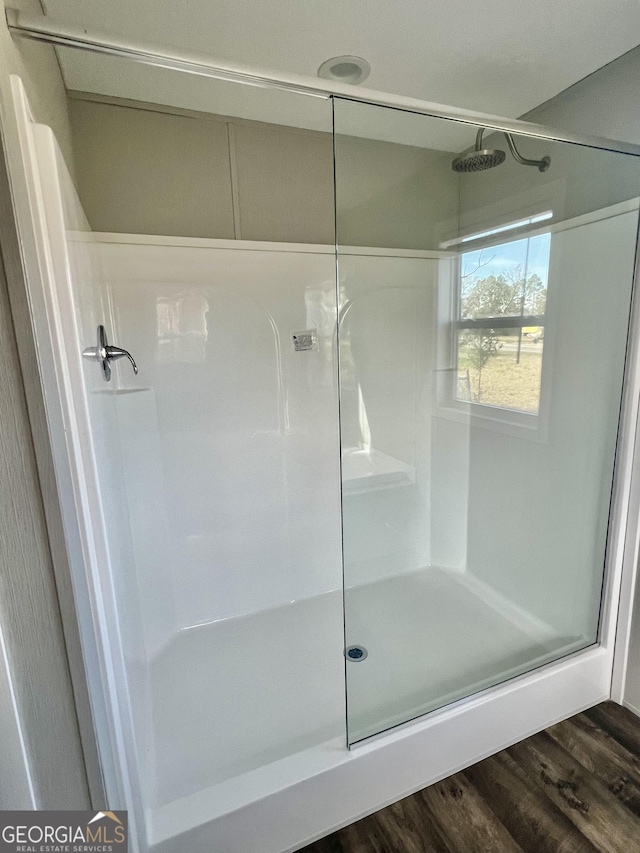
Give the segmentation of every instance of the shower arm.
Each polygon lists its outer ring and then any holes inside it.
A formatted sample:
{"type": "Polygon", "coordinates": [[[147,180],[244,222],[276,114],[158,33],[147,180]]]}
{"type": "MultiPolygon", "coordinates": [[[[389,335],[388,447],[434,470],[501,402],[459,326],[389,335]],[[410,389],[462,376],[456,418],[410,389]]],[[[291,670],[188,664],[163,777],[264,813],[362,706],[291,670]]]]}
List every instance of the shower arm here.
{"type": "MultiPolygon", "coordinates": [[[[506,131],[503,131],[507,141],[510,152],[515,160],[521,165],[530,166],[534,166],[538,168],[540,172],[545,172],[549,167],[551,161],[549,156],[545,156],[539,160],[525,158],[521,156],[516,147],[512,134],[506,131]]],[[[481,127],[477,130],[475,145],[475,151],[479,153],[482,149],[483,135],[486,129],[481,127]]]]}
{"type": "MultiPolygon", "coordinates": [[[[533,166],[537,167],[540,172],[544,172],[549,168],[550,162],[550,157],[546,156],[538,160],[530,159],[522,157],[517,150],[515,143],[511,134],[505,131],[504,134],[506,138],[510,152],[514,158],[520,165],[533,166]]],[[[480,132],[478,135],[481,139],[480,132]]]]}

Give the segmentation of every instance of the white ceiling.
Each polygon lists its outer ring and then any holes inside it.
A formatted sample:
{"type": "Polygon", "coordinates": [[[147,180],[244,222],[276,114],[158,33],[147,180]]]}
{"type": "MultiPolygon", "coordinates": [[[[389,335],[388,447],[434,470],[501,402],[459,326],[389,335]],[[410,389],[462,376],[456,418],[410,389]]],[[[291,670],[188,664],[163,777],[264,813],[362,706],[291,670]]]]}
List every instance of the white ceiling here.
{"type": "MultiPolygon", "coordinates": [[[[640,43],[640,2],[636,0],[422,0],[188,0],[42,0],[47,14],[57,20],[81,25],[88,30],[169,45],[235,61],[314,76],[323,60],[341,54],[358,54],[370,62],[372,69],[366,87],[512,117],[519,116],[640,43]]],[[[60,50],[61,63],[68,88],[159,102],[285,124],[328,129],[329,119],[324,102],[205,80],[173,72],[162,72],[71,50],[60,50]]]]}

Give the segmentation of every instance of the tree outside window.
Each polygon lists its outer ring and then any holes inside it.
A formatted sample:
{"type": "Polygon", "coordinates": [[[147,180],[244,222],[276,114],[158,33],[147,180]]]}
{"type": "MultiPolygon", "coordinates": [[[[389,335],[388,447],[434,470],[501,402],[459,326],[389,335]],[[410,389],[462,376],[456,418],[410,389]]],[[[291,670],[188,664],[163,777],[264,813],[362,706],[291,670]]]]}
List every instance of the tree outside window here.
{"type": "Polygon", "coordinates": [[[484,249],[465,252],[461,256],[458,318],[456,322],[458,370],[456,396],[458,400],[535,414],[539,411],[546,311],[550,234],[546,233],[484,249]]]}

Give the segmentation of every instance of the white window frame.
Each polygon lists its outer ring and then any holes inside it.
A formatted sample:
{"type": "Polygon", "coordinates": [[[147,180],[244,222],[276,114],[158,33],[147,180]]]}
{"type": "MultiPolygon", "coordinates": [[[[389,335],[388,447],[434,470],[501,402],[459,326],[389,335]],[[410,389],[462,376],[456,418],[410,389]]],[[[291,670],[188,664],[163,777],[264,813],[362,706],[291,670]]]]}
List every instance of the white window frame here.
{"type": "MultiPolygon", "coordinates": [[[[537,415],[491,406],[481,403],[459,401],[456,397],[457,380],[456,327],[460,279],[460,252],[450,255],[441,266],[438,288],[438,319],[436,389],[436,416],[465,423],[470,427],[479,427],[545,444],[548,437],[556,335],[556,317],[555,304],[558,293],[551,280],[548,281],[547,303],[545,313],[545,337],[539,410],[537,415]]],[[[545,227],[527,230],[519,236],[533,237],[539,234],[551,232],[549,270],[553,268],[553,234],[637,210],[640,204],[640,199],[634,198],[607,207],[556,222],[549,220],[544,223],[545,227]]],[[[481,243],[483,248],[504,244],[504,239],[481,243]]],[[[540,205],[540,210],[550,210],[550,204],[540,205]]],[[[473,231],[490,230],[488,223],[485,230],[477,225],[473,231]]],[[[514,240],[519,233],[513,230],[514,240]]]]}

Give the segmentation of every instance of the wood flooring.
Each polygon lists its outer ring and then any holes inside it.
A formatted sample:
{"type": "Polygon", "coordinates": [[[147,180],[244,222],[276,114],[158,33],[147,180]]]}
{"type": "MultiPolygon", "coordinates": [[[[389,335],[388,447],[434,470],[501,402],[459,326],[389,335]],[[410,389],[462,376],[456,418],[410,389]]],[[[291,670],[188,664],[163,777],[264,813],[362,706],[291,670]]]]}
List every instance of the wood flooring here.
{"type": "Polygon", "coordinates": [[[595,853],[640,853],[640,718],[609,701],[554,726],[331,835],[307,847],[300,853],[595,853]]]}

